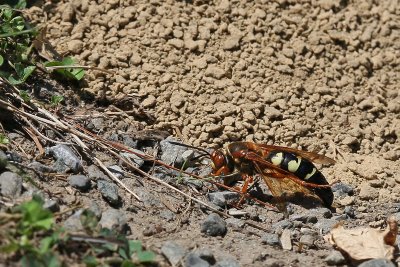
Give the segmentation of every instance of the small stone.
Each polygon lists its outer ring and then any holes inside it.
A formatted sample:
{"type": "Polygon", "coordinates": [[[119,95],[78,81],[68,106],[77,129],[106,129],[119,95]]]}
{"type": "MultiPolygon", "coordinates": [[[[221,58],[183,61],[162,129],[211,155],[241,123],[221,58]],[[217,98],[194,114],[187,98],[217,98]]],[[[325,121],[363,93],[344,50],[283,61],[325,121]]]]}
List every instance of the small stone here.
{"type": "Polygon", "coordinates": [[[72,40],[68,42],[68,50],[74,54],[78,54],[82,52],[84,44],[83,43],[81,40],[72,40]]]}
{"type": "Polygon", "coordinates": [[[194,157],[195,153],[194,151],[189,149],[190,150],[187,150],[182,153],[182,157],[184,162],[190,162],[193,157],[194,157]]]}
{"type": "Polygon", "coordinates": [[[264,245],[265,244],[272,246],[280,247],[281,245],[281,243],[278,234],[268,233],[267,233],[261,237],[261,241],[264,245]]]}
{"type": "Polygon", "coordinates": [[[157,101],[155,97],[153,95],[149,95],[147,98],[142,101],[142,103],[143,107],[148,108],[154,107],[156,105],[157,101]]]}
{"type": "Polygon", "coordinates": [[[97,186],[99,190],[102,195],[110,204],[114,205],[118,205],[120,200],[119,201],[118,189],[116,185],[108,181],[104,180],[98,180],[97,182],[97,186]]]}
{"type": "Polygon", "coordinates": [[[98,223],[104,228],[117,231],[119,233],[126,233],[128,228],[127,221],[125,213],[116,209],[110,208],[108,209],[102,213],[101,219],[98,223]]]}
{"type": "Polygon", "coordinates": [[[386,259],[373,259],[364,262],[357,266],[360,267],[395,267],[395,264],[392,262],[386,259]]]}
{"type": "Polygon", "coordinates": [[[0,172],[4,170],[6,167],[8,163],[8,159],[6,154],[1,150],[0,151],[0,172]]]}
{"type": "Polygon", "coordinates": [[[2,196],[8,197],[14,199],[20,196],[22,191],[22,184],[23,180],[22,177],[17,174],[13,172],[5,171],[7,172],[3,172],[0,176],[0,192],[2,196]]]}
{"type": "Polygon", "coordinates": [[[46,153],[51,155],[56,159],[56,163],[55,165],[57,169],[57,171],[61,172],[65,172],[69,170],[69,169],[75,173],[76,173],[82,169],[82,166],[81,161],[79,157],[75,155],[74,151],[69,147],[68,146],[63,144],[61,144],[48,148],[46,148],[46,153]]]}
{"type": "Polygon", "coordinates": [[[172,241],[168,241],[167,240],[161,248],[161,251],[164,256],[165,256],[172,266],[177,266],[178,264],[183,258],[187,251],[182,247],[176,243],[172,241]]]}
{"type": "Polygon", "coordinates": [[[335,195],[340,196],[342,196],[353,195],[354,191],[353,187],[347,184],[345,184],[340,182],[335,184],[331,187],[335,195]]]}
{"type": "Polygon", "coordinates": [[[225,76],[225,70],[216,66],[217,65],[209,65],[205,71],[205,76],[214,78],[219,80],[225,76]]]}
{"type": "Polygon", "coordinates": [[[212,251],[209,249],[203,248],[205,249],[200,249],[195,251],[196,256],[197,255],[202,259],[206,261],[211,265],[215,264],[216,261],[212,251]]]}
{"type": "Polygon", "coordinates": [[[226,50],[232,50],[237,49],[241,46],[240,45],[241,36],[237,35],[234,35],[229,37],[224,41],[223,45],[223,49],[226,50]]]}
{"type": "Polygon", "coordinates": [[[345,259],[344,257],[339,251],[335,250],[331,252],[324,260],[328,265],[340,265],[345,263],[345,259]]]}
{"type": "Polygon", "coordinates": [[[355,218],[355,211],[354,207],[350,206],[346,206],[344,209],[344,213],[350,218],[355,218]]]}
{"type": "Polygon", "coordinates": [[[359,198],[363,200],[368,200],[377,199],[379,195],[379,191],[377,189],[370,186],[369,183],[365,182],[361,184],[360,189],[359,198]]]}
{"type": "Polygon", "coordinates": [[[283,249],[286,250],[290,250],[292,249],[291,236],[291,231],[288,229],[284,229],[281,236],[280,241],[283,249]]]}
{"type": "Polygon", "coordinates": [[[32,162],[28,164],[28,167],[32,168],[37,171],[41,173],[46,173],[53,172],[56,170],[52,167],[48,166],[36,161],[32,161],[32,162]]]}
{"type": "Polygon", "coordinates": [[[84,228],[82,225],[80,217],[83,211],[82,209],[79,210],[74,213],[74,214],[69,217],[63,222],[63,226],[65,229],[66,230],[73,232],[84,232],[84,228]]]}
{"type": "Polygon", "coordinates": [[[282,117],[282,113],[277,109],[273,107],[267,106],[265,108],[265,112],[264,112],[266,117],[270,120],[277,119],[281,117],[282,117]]]}
{"type": "Polygon", "coordinates": [[[313,248],[315,246],[314,243],[316,241],[316,237],[315,236],[310,234],[307,234],[300,237],[300,243],[308,247],[309,248],[313,248]]]}
{"type": "Polygon", "coordinates": [[[45,201],[42,208],[47,209],[54,213],[54,212],[58,212],[60,209],[59,205],[57,201],[52,199],[45,199],[45,201]]]}
{"type": "Polygon", "coordinates": [[[135,52],[133,52],[129,62],[131,62],[129,63],[135,66],[138,65],[142,63],[142,59],[139,53],[135,52]]]}
{"type": "Polygon", "coordinates": [[[20,163],[22,162],[22,158],[21,155],[20,155],[16,152],[14,151],[12,151],[8,153],[7,156],[8,161],[16,162],[20,163]]]}
{"type": "Polygon", "coordinates": [[[169,40],[168,43],[169,44],[174,47],[178,49],[179,49],[183,48],[184,44],[184,43],[181,39],[177,39],[176,38],[169,40]]]}
{"type": "Polygon", "coordinates": [[[182,166],[184,162],[182,155],[188,148],[186,147],[173,144],[172,145],[169,141],[177,141],[172,138],[168,137],[160,142],[161,150],[162,152],[161,157],[161,161],[169,165],[173,165],[178,168],[182,167],[182,166]]]}
{"type": "Polygon", "coordinates": [[[208,197],[209,199],[213,204],[223,208],[227,206],[229,204],[239,200],[240,196],[238,193],[229,191],[219,191],[217,192],[213,192],[208,194],[208,197]]]}
{"type": "Polygon", "coordinates": [[[205,235],[214,236],[218,236],[218,235],[222,236],[226,234],[227,230],[226,223],[218,214],[214,213],[212,213],[204,220],[201,226],[201,232],[207,234],[205,235]]]}
{"type": "Polygon", "coordinates": [[[207,261],[201,258],[195,253],[191,252],[192,253],[188,253],[188,254],[185,258],[185,260],[183,266],[186,267],[209,267],[210,265],[207,261]]]}
{"type": "Polygon", "coordinates": [[[68,179],[69,184],[73,187],[76,188],[81,191],[85,191],[89,190],[91,186],[91,182],[89,178],[84,175],[70,175],[68,179]]]}
{"type": "Polygon", "coordinates": [[[106,168],[115,176],[119,179],[123,177],[124,173],[123,169],[120,166],[116,165],[112,165],[106,168]]]}
{"type": "Polygon", "coordinates": [[[326,234],[339,222],[334,219],[333,218],[331,219],[322,219],[318,220],[318,222],[313,226],[317,229],[322,231],[322,234],[326,234]]]}
{"type": "Polygon", "coordinates": [[[272,226],[276,233],[277,232],[278,232],[284,229],[292,228],[293,226],[293,222],[292,222],[288,220],[282,220],[278,222],[272,225],[272,226]]]}
{"type": "MultiPolygon", "coordinates": [[[[135,154],[131,153],[121,153],[121,157],[122,156],[130,160],[135,166],[139,168],[143,166],[145,163],[145,161],[139,156],[135,154]]],[[[136,152],[142,154],[144,153],[141,151],[136,149],[132,149],[133,152],[136,152]]],[[[121,164],[124,164],[122,161],[121,164]]]]}

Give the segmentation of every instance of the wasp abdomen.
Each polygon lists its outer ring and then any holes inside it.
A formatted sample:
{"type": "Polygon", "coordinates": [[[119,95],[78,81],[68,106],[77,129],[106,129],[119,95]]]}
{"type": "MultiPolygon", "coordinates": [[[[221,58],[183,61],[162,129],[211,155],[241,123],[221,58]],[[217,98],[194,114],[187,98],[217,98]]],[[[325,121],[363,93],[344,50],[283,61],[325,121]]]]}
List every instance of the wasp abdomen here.
{"type": "MultiPolygon", "coordinates": [[[[279,167],[292,173],[297,177],[307,182],[321,185],[325,185],[329,184],[326,179],[321,172],[317,170],[313,163],[308,160],[301,157],[292,153],[285,152],[279,151],[272,151],[267,155],[266,160],[279,167]]],[[[331,206],[333,201],[333,191],[329,188],[314,188],[313,191],[323,200],[326,205],[331,206]]]]}

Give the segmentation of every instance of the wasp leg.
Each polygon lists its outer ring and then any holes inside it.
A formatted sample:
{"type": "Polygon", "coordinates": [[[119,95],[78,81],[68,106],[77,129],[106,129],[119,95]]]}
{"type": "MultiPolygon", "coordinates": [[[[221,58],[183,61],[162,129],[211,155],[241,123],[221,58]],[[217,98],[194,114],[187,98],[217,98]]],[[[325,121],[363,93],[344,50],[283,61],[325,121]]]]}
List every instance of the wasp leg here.
{"type": "Polygon", "coordinates": [[[211,174],[214,176],[226,175],[230,173],[230,171],[228,167],[229,166],[224,166],[222,167],[216,171],[211,174]]]}
{"type": "Polygon", "coordinates": [[[240,206],[243,202],[245,198],[250,183],[253,183],[253,177],[249,175],[243,174],[242,177],[244,181],[244,183],[241,189],[242,196],[241,197],[238,203],[238,206],[240,206]]]}

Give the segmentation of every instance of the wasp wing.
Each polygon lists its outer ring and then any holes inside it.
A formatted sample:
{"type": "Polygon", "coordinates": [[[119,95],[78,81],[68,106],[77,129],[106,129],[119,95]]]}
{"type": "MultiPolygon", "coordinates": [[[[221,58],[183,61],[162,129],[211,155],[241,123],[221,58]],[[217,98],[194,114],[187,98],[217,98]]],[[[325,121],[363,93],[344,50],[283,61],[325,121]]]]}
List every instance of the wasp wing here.
{"type": "Polygon", "coordinates": [[[296,202],[309,201],[305,204],[310,205],[315,203],[310,203],[309,200],[316,201],[322,204],[322,200],[311,190],[295,182],[288,176],[282,173],[272,170],[263,169],[259,164],[255,163],[254,165],[259,175],[261,176],[278,203],[278,204],[289,200],[296,200],[296,202]]]}
{"type": "Polygon", "coordinates": [[[266,154],[270,152],[271,151],[282,151],[291,153],[295,154],[315,163],[322,164],[334,164],[335,160],[326,156],[322,155],[312,152],[305,151],[292,148],[278,146],[262,144],[255,144],[263,150],[266,151],[266,154]]]}

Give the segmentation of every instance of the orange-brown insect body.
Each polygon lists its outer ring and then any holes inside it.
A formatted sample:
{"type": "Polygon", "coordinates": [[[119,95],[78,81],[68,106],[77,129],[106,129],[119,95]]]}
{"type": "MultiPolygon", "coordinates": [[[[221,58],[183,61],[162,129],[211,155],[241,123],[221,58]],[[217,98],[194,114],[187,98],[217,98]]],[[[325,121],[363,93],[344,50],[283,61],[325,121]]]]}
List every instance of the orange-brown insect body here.
{"type": "Polygon", "coordinates": [[[333,201],[333,193],[328,183],[322,173],[317,170],[312,161],[320,163],[335,163],[332,159],[315,153],[303,151],[285,147],[257,144],[250,142],[235,142],[230,144],[223,150],[215,150],[211,155],[211,159],[213,163],[213,175],[227,175],[236,172],[240,172],[243,177],[251,177],[257,174],[261,175],[271,191],[276,197],[280,197],[284,193],[279,187],[285,187],[285,191],[292,190],[304,191],[301,187],[306,187],[317,195],[322,199],[326,206],[331,206],[333,201]]]}

